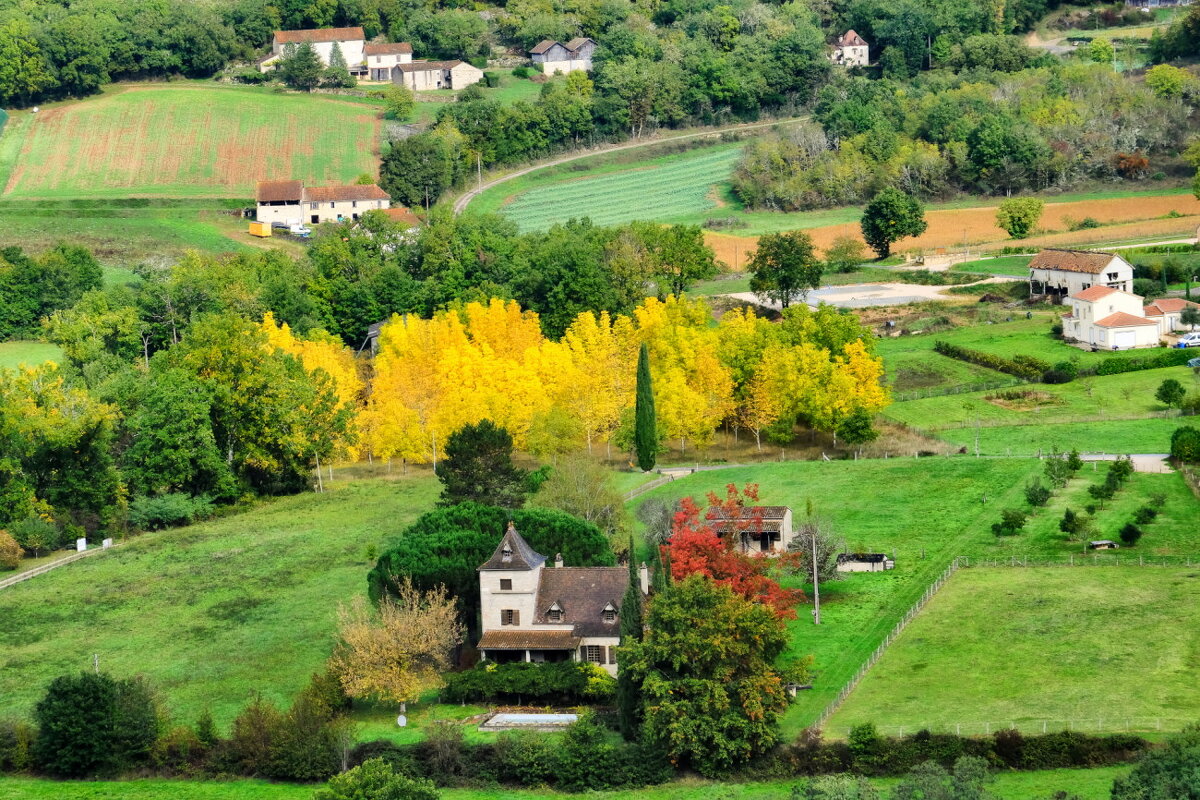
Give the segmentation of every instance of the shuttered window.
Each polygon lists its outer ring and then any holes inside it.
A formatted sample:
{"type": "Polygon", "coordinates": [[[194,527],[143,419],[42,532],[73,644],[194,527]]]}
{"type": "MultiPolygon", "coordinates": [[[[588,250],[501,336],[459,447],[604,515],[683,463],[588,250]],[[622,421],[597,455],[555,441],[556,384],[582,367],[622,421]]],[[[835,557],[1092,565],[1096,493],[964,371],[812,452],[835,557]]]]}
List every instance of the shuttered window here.
{"type": "Polygon", "coordinates": [[[500,590],[507,591],[512,589],[512,579],[500,579],[500,590]]]}
{"type": "Polygon", "coordinates": [[[519,611],[509,609],[501,610],[501,625],[519,625],[519,611]]]}
{"type": "Polygon", "coordinates": [[[605,663],[606,654],[604,647],[595,645],[587,645],[582,648],[585,661],[601,664],[605,663]]]}
{"type": "Polygon", "coordinates": [[[608,650],[609,657],[608,662],[610,664],[617,664],[617,655],[616,650],[618,649],[614,646],[615,647],[609,647],[608,650]]]}

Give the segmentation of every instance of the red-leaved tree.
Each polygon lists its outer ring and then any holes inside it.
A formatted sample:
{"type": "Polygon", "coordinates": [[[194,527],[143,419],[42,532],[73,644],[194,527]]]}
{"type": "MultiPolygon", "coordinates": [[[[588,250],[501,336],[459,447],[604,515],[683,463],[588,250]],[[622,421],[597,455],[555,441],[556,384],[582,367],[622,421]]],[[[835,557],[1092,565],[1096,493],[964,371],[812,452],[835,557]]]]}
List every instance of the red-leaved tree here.
{"type": "Polygon", "coordinates": [[[735,484],[727,484],[725,499],[711,492],[707,495],[708,507],[702,512],[700,506],[690,497],[683,499],[673,521],[671,536],[662,550],[663,562],[669,565],[672,578],[678,582],[693,574],[702,575],[729,587],[736,593],[752,601],[771,606],[779,617],[795,618],[795,606],[805,600],[803,591],[783,589],[769,574],[773,567],[794,556],[783,554],[775,558],[743,552],[739,547],[745,537],[762,534],[762,510],[746,503],[758,501],[758,485],[749,483],[740,492],[735,484]]]}

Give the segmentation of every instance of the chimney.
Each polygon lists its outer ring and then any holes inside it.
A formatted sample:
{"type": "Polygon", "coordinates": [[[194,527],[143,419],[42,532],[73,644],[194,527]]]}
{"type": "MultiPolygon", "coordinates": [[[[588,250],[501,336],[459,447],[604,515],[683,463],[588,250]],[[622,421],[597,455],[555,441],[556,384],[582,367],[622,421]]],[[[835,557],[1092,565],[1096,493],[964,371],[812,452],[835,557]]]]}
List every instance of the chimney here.
{"type": "Polygon", "coordinates": [[[645,562],[643,561],[639,569],[639,581],[641,590],[644,595],[648,595],[650,583],[649,570],[645,562]]]}
{"type": "Polygon", "coordinates": [[[562,568],[564,565],[563,558],[561,553],[556,553],[555,560],[554,564],[555,568],[562,568]]]}

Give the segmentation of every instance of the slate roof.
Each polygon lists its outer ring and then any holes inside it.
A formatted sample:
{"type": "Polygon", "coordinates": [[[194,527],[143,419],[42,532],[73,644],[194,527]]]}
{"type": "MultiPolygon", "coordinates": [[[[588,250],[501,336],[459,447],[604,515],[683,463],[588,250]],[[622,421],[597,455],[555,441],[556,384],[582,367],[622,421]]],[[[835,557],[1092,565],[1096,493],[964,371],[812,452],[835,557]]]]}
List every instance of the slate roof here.
{"type": "Polygon", "coordinates": [[[560,45],[558,41],[552,40],[543,40],[528,51],[532,54],[542,54],[546,52],[556,45],[560,45]]]}
{"type": "Polygon", "coordinates": [[[261,181],[256,184],[256,199],[259,203],[292,201],[297,203],[302,199],[303,191],[302,181],[297,180],[284,180],[280,181],[261,181]]]}
{"type": "Polygon", "coordinates": [[[838,47],[855,46],[868,46],[864,39],[852,29],[837,38],[836,44],[838,47]]]}
{"type": "Polygon", "coordinates": [[[323,202],[369,200],[387,200],[391,197],[377,185],[372,184],[368,185],[353,185],[322,187],[305,187],[304,192],[304,200],[312,202],[323,202]]]}
{"type": "Polygon", "coordinates": [[[482,650],[495,650],[556,649],[573,650],[579,646],[579,638],[569,630],[545,630],[541,631],[521,630],[490,630],[484,632],[477,647],[482,650]]]}
{"type": "Polygon", "coordinates": [[[577,51],[585,44],[590,43],[595,44],[594,40],[587,37],[577,37],[564,44],[564,47],[568,50],[573,51],[577,51]]]}
{"type": "Polygon", "coordinates": [[[1123,312],[1117,312],[1093,323],[1097,326],[1109,328],[1153,325],[1157,327],[1157,323],[1143,317],[1139,317],[1123,312]]]}
{"type": "Polygon", "coordinates": [[[411,54],[413,51],[412,44],[405,42],[399,43],[384,43],[366,44],[364,48],[365,55],[390,55],[411,54]]]}
{"type": "Polygon", "coordinates": [[[1094,285],[1085,290],[1072,295],[1072,299],[1078,299],[1090,302],[1094,302],[1119,291],[1110,287],[1099,285],[1094,285]]]}
{"type": "Polygon", "coordinates": [[[479,567],[479,570],[530,570],[542,565],[546,561],[546,557],[536,552],[520,535],[510,521],[506,531],[495,551],[489,560],[479,567]],[[511,552],[506,560],[504,552],[506,548],[511,552]]]}
{"type": "Polygon", "coordinates": [[[555,624],[548,619],[547,612],[556,603],[562,611],[561,623],[574,625],[574,635],[584,637],[607,636],[619,636],[619,618],[615,615],[613,622],[604,622],[603,615],[604,608],[610,603],[617,611],[629,584],[629,570],[624,567],[556,567],[542,569],[537,594],[535,624],[555,624]]]}
{"type": "Polygon", "coordinates": [[[276,42],[283,44],[308,42],[313,43],[322,43],[361,40],[365,39],[363,27],[346,27],[284,31],[274,31],[274,37],[276,42]]]}
{"type": "Polygon", "coordinates": [[[1084,251],[1047,248],[1041,251],[1029,262],[1030,269],[1043,269],[1083,273],[1096,274],[1103,272],[1116,254],[1093,251],[1084,251]]]}

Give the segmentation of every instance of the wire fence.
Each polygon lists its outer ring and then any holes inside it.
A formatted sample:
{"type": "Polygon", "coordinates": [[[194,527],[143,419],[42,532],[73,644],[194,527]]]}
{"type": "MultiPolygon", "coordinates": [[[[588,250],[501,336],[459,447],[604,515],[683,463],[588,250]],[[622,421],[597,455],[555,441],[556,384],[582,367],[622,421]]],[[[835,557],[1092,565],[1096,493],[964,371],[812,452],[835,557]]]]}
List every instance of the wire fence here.
{"type": "Polygon", "coordinates": [[[1011,420],[958,420],[928,428],[922,428],[906,423],[902,423],[909,430],[929,436],[949,430],[982,429],[1008,427],[1039,426],[1049,424],[1078,424],[1145,420],[1150,419],[1170,419],[1186,416],[1192,416],[1195,412],[1167,409],[1168,410],[1144,412],[1136,414],[1118,415],[1105,414],[1101,409],[1096,414],[1078,415],[1060,415],[1049,413],[1043,418],[1011,420]]]}
{"type": "Polygon", "coordinates": [[[893,400],[897,402],[985,391],[1007,388],[1029,384],[1034,382],[1029,380],[1014,377],[1007,379],[959,385],[938,387],[894,393],[893,400]]]}
{"type": "Polygon", "coordinates": [[[903,631],[909,623],[937,593],[959,567],[958,559],[954,560],[924,592],[919,600],[912,606],[867,659],[851,679],[844,685],[835,698],[822,712],[813,725],[820,728],[836,711],[866,674],[886,651],[890,645],[903,631]]]}
{"type": "Polygon", "coordinates": [[[1089,552],[1054,558],[1043,557],[1011,556],[1004,558],[976,558],[960,556],[954,560],[958,566],[964,568],[1080,567],[1100,566],[1117,567],[1200,567],[1200,556],[1177,556],[1163,555],[1147,556],[1143,554],[1121,554],[1116,550],[1104,552],[1089,552]]]}
{"type": "MultiPolygon", "coordinates": [[[[925,730],[934,733],[964,736],[989,735],[1005,730],[1017,730],[1024,734],[1040,734],[1070,731],[1085,733],[1142,733],[1180,730],[1186,725],[1194,722],[1195,718],[1151,717],[1134,717],[1114,713],[1109,716],[982,721],[944,722],[915,725],[874,725],[879,734],[901,737],[925,730]]],[[[834,733],[849,736],[851,730],[838,728],[834,733]]]]}

